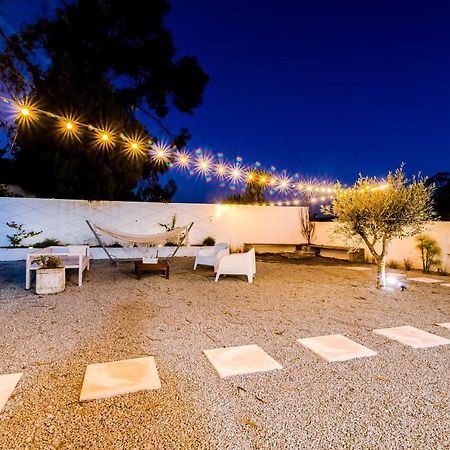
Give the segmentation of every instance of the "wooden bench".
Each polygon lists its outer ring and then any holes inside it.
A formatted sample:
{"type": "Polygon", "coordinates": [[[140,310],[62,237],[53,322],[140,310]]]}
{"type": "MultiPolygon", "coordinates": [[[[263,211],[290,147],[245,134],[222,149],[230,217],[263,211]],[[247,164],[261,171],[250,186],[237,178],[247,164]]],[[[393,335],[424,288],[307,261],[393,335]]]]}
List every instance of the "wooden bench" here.
{"type": "MultiPolygon", "coordinates": [[[[309,247],[315,254],[315,256],[332,257],[339,259],[346,259],[353,262],[364,262],[364,249],[362,248],[347,247],[343,246],[328,245],[314,244],[310,244],[309,247]],[[346,256],[344,258],[340,257],[344,255],[346,256]]],[[[307,244],[301,244],[301,247],[307,247],[307,244]]]]}

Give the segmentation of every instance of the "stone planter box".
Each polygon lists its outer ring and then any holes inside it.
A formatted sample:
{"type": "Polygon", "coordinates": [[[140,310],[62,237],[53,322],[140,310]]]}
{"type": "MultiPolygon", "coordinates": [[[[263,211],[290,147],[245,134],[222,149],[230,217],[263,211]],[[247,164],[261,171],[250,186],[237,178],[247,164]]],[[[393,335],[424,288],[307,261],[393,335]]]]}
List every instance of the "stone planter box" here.
{"type": "Polygon", "coordinates": [[[57,268],[53,269],[36,269],[36,294],[53,294],[61,292],[65,290],[65,268],[57,268]]]}

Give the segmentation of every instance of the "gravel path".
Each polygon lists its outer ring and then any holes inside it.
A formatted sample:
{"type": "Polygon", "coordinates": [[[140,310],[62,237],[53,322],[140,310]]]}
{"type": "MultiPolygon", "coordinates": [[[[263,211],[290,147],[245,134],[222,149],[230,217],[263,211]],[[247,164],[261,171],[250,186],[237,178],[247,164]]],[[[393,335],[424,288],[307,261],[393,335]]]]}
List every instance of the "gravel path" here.
{"type": "Polygon", "coordinates": [[[74,280],[63,293],[53,296],[39,296],[23,290],[24,263],[0,263],[0,374],[23,371],[24,375],[0,416],[0,449],[178,449],[274,449],[295,448],[450,449],[450,346],[415,350],[371,333],[374,329],[408,324],[450,339],[450,331],[432,324],[450,321],[450,288],[414,283],[405,291],[379,292],[373,286],[374,273],[346,270],[343,264],[319,259],[283,262],[268,258],[258,264],[258,272],[253,286],[232,276],[214,283],[212,271],[204,268],[193,273],[191,258],[180,258],[174,263],[170,281],[156,275],[145,275],[139,282],[134,278],[131,263],[115,268],[104,262],[94,261],[81,289],[74,280]],[[136,393],[79,404],[78,399],[85,369],[88,364],[141,357],[154,355],[162,385],[160,390],[136,393]],[[220,379],[203,354],[203,349],[256,343],[284,366],[283,370],[220,379]],[[338,363],[327,363],[296,342],[297,338],[341,333],[378,352],[377,356],[338,363]]]}

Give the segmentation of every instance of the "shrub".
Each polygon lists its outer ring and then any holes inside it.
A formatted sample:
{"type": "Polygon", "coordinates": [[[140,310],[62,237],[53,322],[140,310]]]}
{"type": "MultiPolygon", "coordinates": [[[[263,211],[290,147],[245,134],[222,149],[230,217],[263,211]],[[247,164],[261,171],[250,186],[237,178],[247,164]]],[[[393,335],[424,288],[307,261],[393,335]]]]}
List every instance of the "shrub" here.
{"type": "Polygon", "coordinates": [[[35,260],[41,269],[50,269],[59,268],[63,267],[61,259],[55,256],[49,255],[43,255],[39,257],[35,259],[35,260]]]}
{"type": "Polygon", "coordinates": [[[42,233],[42,231],[34,232],[36,231],[31,231],[27,232],[24,228],[24,224],[18,224],[13,221],[11,222],[6,222],[7,226],[15,230],[16,230],[14,234],[6,236],[10,243],[12,247],[21,247],[23,240],[28,238],[33,237],[42,233]]]}
{"type": "Polygon", "coordinates": [[[441,254],[441,250],[436,240],[427,235],[421,234],[416,237],[416,241],[418,242],[417,247],[420,250],[421,254],[423,269],[423,273],[429,273],[433,267],[440,265],[440,261],[438,258],[441,254]]]}
{"type": "Polygon", "coordinates": [[[44,248],[52,246],[56,246],[61,245],[61,242],[56,239],[48,238],[49,239],[45,239],[42,241],[38,242],[33,245],[34,248],[44,248]]]}
{"type": "Polygon", "coordinates": [[[203,240],[202,246],[214,246],[216,241],[215,240],[213,237],[209,236],[203,240]]]}
{"type": "Polygon", "coordinates": [[[404,258],[403,260],[404,268],[406,271],[410,271],[413,267],[413,263],[412,259],[408,258],[404,258]]]}
{"type": "Polygon", "coordinates": [[[439,274],[443,276],[446,276],[450,275],[450,268],[449,270],[447,266],[441,266],[438,270],[439,274]]]}
{"type": "Polygon", "coordinates": [[[400,267],[400,263],[394,260],[391,260],[387,262],[387,266],[392,269],[398,269],[400,267]]]}

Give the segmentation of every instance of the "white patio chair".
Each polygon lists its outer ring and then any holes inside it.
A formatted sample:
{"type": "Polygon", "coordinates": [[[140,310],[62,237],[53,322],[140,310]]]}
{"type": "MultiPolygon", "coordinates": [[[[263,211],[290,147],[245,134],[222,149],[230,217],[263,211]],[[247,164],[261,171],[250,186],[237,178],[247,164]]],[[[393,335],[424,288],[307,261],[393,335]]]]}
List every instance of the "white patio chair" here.
{"type": "Polygon", "coordinates": [[[82,286],[82,274],[85,269],[89,270],[90,266],[90,255],[89,246],[83,245],[69,245],[67,246],[52,246],[37,250],[27,254],[26,261],[26,289],[30,289],[31,285],[31,279],[32,271],[39,268],[38,264],[33,261],[42,255],[53,255],[60,258],[65,269],[71,269],[73,268],[78,269],[78,286],[82,286]]]}
{"type": "Polygon", "coordinates": [[[213,266],[215,271],[217,271],[218,264],[221,258],[226,255],[229,255],[229,249],[227,243],[220,243],[211,248],[203,248],[198,251],[195,261],[194,266],[194,271],[197,267],[197,265],[202,265],[213,266]]]}
{"type": "Polygon", "coordinates": [[[255,250],[253,247],[251,250],[245,253],[240,253],[228,255],[221,258],[216,272],[216,276],[215,281],[217,282],[220,275],[246,275],[249,283],[253,283],[253,278],[256,273],[256,263],[255,250]]]}

